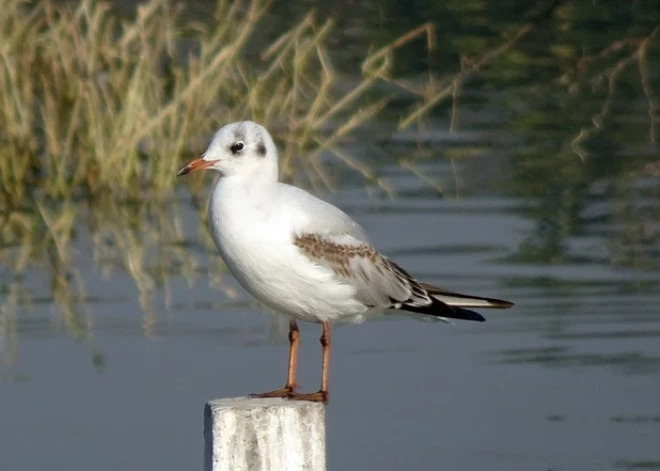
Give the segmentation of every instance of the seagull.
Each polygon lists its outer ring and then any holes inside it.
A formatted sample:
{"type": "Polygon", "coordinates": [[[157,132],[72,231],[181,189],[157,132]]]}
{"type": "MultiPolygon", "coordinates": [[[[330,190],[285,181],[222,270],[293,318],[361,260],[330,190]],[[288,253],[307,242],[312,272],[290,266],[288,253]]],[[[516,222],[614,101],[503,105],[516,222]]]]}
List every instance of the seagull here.
{"type": "Polygon", "coordinates": [[[213,170],[221,173],[210,195],[209,220],[212,238],[228,269],[246,291],[268,307],[289,319],[289,355],[287,381],[284,388],[250,396],[255,397],[278,397],[328,403],[331,323],[358,323],[393,310],[445,320],[454,319],[485,321],[484,317],[468,308],[510,308],[514,303],[498,299],[460,294],[419,281],[378,251],[369,241],[365,232],[355,221],[338,208],[297,187],[278,181],[278,152],[270,133],[262,126],[249,120],[225,125],[215,133],[207,150],[178,171],[177,176],[201,170],[213,170]],[[319,391],[312,393],[300,393],[296,375],[300,332],[296,321],[322,323],[322,379],[319,391]]]}

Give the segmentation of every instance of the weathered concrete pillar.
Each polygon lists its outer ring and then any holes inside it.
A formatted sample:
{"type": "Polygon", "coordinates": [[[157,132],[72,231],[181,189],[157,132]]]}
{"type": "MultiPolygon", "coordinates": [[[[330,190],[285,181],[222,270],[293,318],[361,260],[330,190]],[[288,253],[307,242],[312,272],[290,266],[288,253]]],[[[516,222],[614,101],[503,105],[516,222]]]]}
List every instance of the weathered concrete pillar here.
{"type": "Polygon", "coordinates": [[[205,448],[205,471],[325,471],[325,408],[324,404],[275,398],[261,399],[244,397],[212,400],[206,404],[204,426],[205,448]]]}

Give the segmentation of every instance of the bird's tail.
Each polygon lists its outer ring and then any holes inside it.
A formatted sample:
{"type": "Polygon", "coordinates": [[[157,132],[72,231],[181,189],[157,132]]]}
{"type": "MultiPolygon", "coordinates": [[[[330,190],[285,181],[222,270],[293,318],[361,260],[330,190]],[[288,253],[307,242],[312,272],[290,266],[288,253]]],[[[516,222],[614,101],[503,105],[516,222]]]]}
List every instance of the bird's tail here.
{"type": "Polygon", "coordinates": [[[407,300],[398,300],[390,297],[391,308],[433,317],[440,320],[457,319],[483,322],[485,319],[482,315],[467,308],[509,308],[514,304],[500,299],[473,296],[445,290],[435,286],[416,280],[408,273],[393,262],[386,260],[389,267],[396,276],[398,282],[411,290],[407,300]]]}
{"type": "Polygon", "coordinates": [[[507,301],[498,299],[468,295],[463,294],[442,289],[426,283],[420,282],[420,284],[425,291],[435,299],[447,305],[462,308],[468,307],[471,308],[491,308],[500,309],[513,307],[514,303],[507,301]]]}
{"type": "Polygon", "coordinates": [[[467,308],[510,308],[514,303],[499,299],[465,295],[460,293],[448,291],[425,283],[418,283],[426,292],[431,297],[432,303],[425,305],[406,303],[400,306],[400,309],[419,314],[433,316],[441,320],[456,319],[482,322],[486,320],[482,315],[467,308]]]}

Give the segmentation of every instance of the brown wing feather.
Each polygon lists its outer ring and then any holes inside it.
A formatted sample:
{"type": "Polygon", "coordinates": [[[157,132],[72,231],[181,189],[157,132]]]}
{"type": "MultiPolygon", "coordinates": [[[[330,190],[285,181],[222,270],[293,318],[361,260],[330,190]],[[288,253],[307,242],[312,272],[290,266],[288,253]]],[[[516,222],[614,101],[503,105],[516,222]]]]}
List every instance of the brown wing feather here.
{"type": "Polygon", "coordinates": [[[357,299],[369,307],[387,309],[396,309],[445,318],[453,318],[477,321],[484,321],[483,317],[479,314],[458,306],[449,305],[441,300],[433,297],[424,284],[415,279],[403,269],[377,252],[370,244],[345,236],[323,236],[318,234],[306,233],[295,236],[293,241],[294,245],[311,260],[330,269],[338,278],[355,287],[357,299]]]}

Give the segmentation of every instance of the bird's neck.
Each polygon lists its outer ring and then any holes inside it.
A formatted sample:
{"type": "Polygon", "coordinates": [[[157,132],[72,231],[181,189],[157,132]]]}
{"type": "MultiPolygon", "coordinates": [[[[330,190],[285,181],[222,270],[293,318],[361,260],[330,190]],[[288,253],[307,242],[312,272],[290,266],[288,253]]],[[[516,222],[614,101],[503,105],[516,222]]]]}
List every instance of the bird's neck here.
{"type": "Polygon", "coordinates": [[[271,192],[277,187],[278,183],[276,179],[268,178],[264,178],[263,174],[258,175],[230,175],[221,177],[216,183],[213,192],[212,198],[221,204],[225,204],[237,206],[241,203],[257,202],[257,200],[268,199],[271,192]]]}

